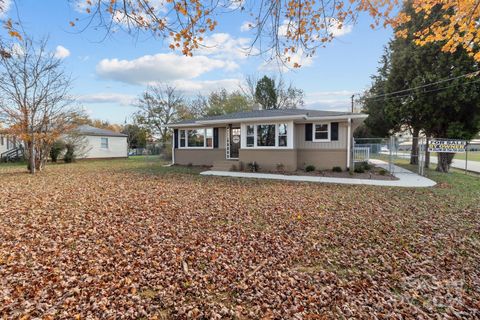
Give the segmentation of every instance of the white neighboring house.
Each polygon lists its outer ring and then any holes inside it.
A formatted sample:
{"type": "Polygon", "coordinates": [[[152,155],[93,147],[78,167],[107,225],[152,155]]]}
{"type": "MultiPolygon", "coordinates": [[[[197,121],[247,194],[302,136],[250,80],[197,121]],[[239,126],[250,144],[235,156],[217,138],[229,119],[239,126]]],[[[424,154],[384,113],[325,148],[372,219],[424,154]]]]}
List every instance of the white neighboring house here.
{"type": "Polygon", "coordinates": [[[86,144],[84,154],[79,158],[88,159],[117,158],[128,158],[128,148],[127,135],[109,130],[94,127],[87,125],[82,125],[76,128],[75,133],[84,136],[86,144]]]}
{"type": "Polygon", "coordinates": [[[23,155],[23,150],[18,150],[20,148],[21,148],[21,144],[17,141],[16,137],[2,133],[0,133],[0,161],[7,160],[23,155]],[[19,151],[16,154],[15,150],[19,151]]]}

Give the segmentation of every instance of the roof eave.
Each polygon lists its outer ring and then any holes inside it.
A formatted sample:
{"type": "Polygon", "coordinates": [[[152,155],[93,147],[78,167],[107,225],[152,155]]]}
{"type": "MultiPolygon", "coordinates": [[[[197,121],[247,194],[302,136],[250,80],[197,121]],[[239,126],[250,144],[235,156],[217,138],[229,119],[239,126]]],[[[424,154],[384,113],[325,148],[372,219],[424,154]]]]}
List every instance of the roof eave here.
{"type": "Polygon", "coordinates": [[[236,123],[255,122],[268,121],[291,120],[317,121],[326,120],[339,120],[358,119],[364,119],[369,116],[365,114],[346,114],[344,115],[329,116],[315,117],[309,117],[306,115],[290,115],[286,116],[266,117],[257,117],[247,118],[229,119],[207,120],[198,120],[192,123],[183,123],[171,124],[164,126],[170,128],[193,127],[198,127],[207,125],[222,124],[236,123]]]}

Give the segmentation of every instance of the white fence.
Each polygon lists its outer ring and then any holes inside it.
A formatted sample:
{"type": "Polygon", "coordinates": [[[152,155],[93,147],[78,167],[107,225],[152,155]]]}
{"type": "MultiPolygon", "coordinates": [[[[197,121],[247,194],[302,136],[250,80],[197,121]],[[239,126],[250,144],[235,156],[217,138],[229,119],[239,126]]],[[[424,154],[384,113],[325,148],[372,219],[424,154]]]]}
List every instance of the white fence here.
{"type": "Polygon", "coordinates": [[[370,160],[370,148],[368,147],[355,147],[353,150],[353,158],[354,162],[366,162],[370,160]]]}

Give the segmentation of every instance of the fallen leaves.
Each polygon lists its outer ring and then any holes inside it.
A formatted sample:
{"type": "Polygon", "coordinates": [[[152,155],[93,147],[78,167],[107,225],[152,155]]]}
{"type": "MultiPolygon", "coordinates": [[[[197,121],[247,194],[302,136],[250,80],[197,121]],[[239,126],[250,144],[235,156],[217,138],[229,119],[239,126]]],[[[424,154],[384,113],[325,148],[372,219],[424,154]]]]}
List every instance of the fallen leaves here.
{"type": "Polygon", "coordinates": [[[319,319],[350,318],[479,318],[480,285],[479,207],[445,206],[455,200],[445,196],[446,189],[413,191],[406,189],[392,189],[208,178],[177,172],[175,168],[154,170],[162,164],[116,161],[103,164],[83,163],[67,166],[52,166],[35,178],[12,169],[0,174],[0,316],[7,318],[120,318],[129,319],[210,318],[267,319],[290,318],[319,319]]]}

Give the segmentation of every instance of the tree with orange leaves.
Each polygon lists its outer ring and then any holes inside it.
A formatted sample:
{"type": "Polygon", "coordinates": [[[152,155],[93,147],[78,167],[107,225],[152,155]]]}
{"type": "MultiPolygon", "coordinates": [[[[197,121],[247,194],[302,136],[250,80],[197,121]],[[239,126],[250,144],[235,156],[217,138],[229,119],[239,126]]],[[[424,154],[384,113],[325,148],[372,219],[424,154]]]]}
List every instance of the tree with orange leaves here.
{"type": "MultiPolygon", "coordinates": [[[[171,49],[177,49],[186,55],[191,55],[202,43],[204,37],[218,27],[218,16],[223,16],[237,12],[246,12],[253,18],[248,27],[257,34],[251,45],[259,44],[263,52],[268,52],[286,62],[290,62],[293,55],[300,54],[312,56],[318,48],[324,46],[334,38],[335,29],[340,29],[349,23],[355,23],[360,13],[366,13],[372,17],[372,28],[381,25],[385,26],[390,25],[397,29],[410,20],[411,16],[405,13],[398,14],[402,0],[348,0],[344,1],[304,0],[220,0],[213,1],[187,0],[78,0],[78,6],[89,15],[88,25],[104,26],[108,32],[115,26],[124,27],[130,31],[144,31],[166,39],[171,49]]],[[[442,42],[444,51],[453,52],[461,47],[480,62],[480,0],[414,0],[412,4],[415,11],[424,15],[426,23],[415,35],[417,45],[423,45],[434,42],[442,42]],[[431,18],[432,12],[443,12],[441,16],[431,18]]],[[[82,22],[78,19],[69,23],[74,27],[82,22]]],[[[300,67],[299,62],[293,62],[293,67],[300,67]]]]}
{"type": "Polygon", "coordinates": [[[29,170],[32,174],[43,169],[48,157],[51,146],[58,137],[72,129],[74,119],[78,117],[78,112],[72,105],[73,101],[69,98],[70,78],[64,73],[61,60],[56,58],[46,47],[47,41],[42,41],[38,44],[27,38],[18,43],[4,49],[8,54],[0,55],[0,121],[5,124],[9,133],[22,141],[25,147],[29,170]]]}

